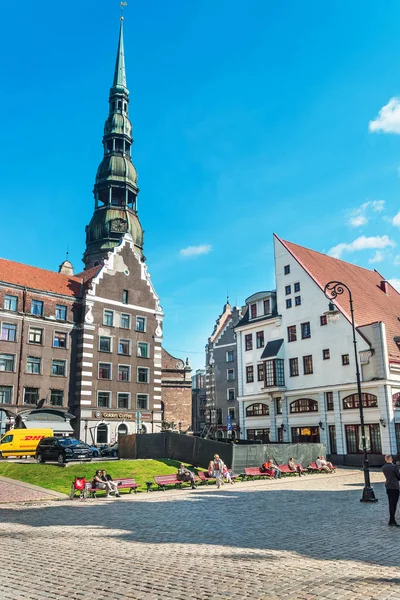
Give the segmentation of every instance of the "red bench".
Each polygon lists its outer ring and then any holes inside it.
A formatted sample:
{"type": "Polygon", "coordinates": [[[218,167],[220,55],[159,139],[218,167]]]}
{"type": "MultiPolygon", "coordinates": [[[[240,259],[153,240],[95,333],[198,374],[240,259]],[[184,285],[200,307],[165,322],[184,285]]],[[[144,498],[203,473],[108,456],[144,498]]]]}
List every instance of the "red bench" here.
{"type": "MultiPolygon", "coordinates": [[[[308,467],[308,472],[313,473],[319,473],[328,472],[323,468],[318,468],[316,462],[311,462],[309,466],[308,467]]],[[[332,471],[335,472],[336,468],[336,467],[332,465],[332,471]]]]}
{"type": "Polygon", "coordinates": [[[243,480],[246,476],[248,480],[249,479],[253,479],[257,477],[261,477],[259,478],[266,477],[270,479],[272,479],[273,478],[272,471],[270,470],[263,472],[260,467],[248,467],[244,469],[244,475],[243,480]]]}
{"type": "MultiPolygon", "coordinates": [[[[154,480],[159,490],[165,491],[166,486],[173,486],[180,489],[185,482],[191,484],[191,482],[178,479],[177,474],[169,474],[171,475],[154,476],[154,480]]],[[[195,480],[196,484],[199,480],[199,477],[195,476],[195,480]]]]}
{"type": "MultiPolygon", "coordinates": [[[[216,481],[215,477],[210,477],[207,472],[202,471],[198,471],[198,475],[201,483],[205,483],[207,486],[211,481],[212,483],[216,481]]],[[[240,476],[233,473],[231,470],[228,470],[231,476],[231,479],[234,480],[240,476]]]]}
{"type": "MultiPolygon", "coordinates": [[[[114,480],[118,487],[118,491],[125,489],[129,489],[129,494],[134,490],[135,495],[137,492],[137,488],[140,487],[136,482],[134,478],[118,478],[114,480]]],[[[86,485],[86,492],[89,493],[92,498],[95,498],[97,493],[102,492],[106,492],[107,494],[107,489],[100,489],[96,487],[92,487],[92,482],[86,485]]]]}
{"type": "MultiPolygon", "coordinates": [[[[299,474],[298,470],[295,471],[290,469],[288,465],[286,464],[284,465],[279,465],[279,469],[283,475],[293,475],[295,476],[299,474]]],[[[303,468],[301,464],[296,464],[296,467],[300,468],[300,473],[305,473],[307,470],[303,468]]]]}

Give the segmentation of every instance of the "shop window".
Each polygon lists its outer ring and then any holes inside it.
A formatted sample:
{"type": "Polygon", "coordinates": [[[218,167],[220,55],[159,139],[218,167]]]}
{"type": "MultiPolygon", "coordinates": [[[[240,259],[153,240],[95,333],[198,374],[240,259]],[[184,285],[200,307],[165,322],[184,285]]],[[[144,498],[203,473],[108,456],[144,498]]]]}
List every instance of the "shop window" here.
{"type": "Polygon", "coordinates": [[[246,436],[248,441],[259,441],[264,444],[266,444],[270,442],[270,428],[265,428],[261,429],[247,429],[246,432],[246,436]]]}
{"type": "MultiPolygon", "coordinates": [[[[348,454],[363,454],[361,431],[361,425],[345,425],[346,441],[348,454]]],[[[381,441],[380,428],[379,424],[367,424],[365,427],[367,453],[376,454],[382,454],[381,441]]]]}
{"type": "Polygon", "coordinates": [[[108,426],[105,424],[99,424],[97,428],[96,435],[96,443],[99,444],[106,444],[108,441],[108,426]]]}
{"type": "Polygon", "coordinates": [[[319,427],[313,426],[306,427],[291,427],[292,439],[292,443],[320,443],[320,438],[319,427]]]}

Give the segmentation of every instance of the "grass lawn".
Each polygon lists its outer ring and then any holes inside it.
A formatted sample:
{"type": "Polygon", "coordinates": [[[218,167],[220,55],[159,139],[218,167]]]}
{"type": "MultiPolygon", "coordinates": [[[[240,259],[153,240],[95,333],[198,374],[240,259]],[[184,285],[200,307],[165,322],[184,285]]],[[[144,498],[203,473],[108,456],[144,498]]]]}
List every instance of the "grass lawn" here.
{"type": "MultiPolygon", "coordinates": [[[[0,462],[0,475],[63,493],[69,494],[72,480],[77,476],[85,476],[88,480],[92,479],[97,469],[105,469],[114,479],[133,476],[140,487],[138,491],[146,490],[145,481],[152,481],[155,475],[171,474],[176,473],[180,462],[168,459],[158,460],[147,459],[145,460],[122,460],[86,463],[67,467],[60,467],[56,465],[44,464],[17,464],[4,460],[0,462]]],[[[122,489],[121,494],[128,493],[122,489]]]]}

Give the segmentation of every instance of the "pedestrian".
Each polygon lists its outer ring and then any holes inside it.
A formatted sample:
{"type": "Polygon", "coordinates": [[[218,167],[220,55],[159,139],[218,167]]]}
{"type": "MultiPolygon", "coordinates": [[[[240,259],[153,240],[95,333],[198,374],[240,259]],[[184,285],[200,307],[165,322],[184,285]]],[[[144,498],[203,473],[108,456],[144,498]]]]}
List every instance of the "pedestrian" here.
{"type": "Polygon", "coordinates": [[[396,509],[399,498],[400,488],[399,489],[400,473],[398,467],[393,464],[393,459],[391,455],[385,455],[385,463],[382,468],[386,481],[385,483],[389,506],[389,514],[390,516],[388,524],[390,526],[400,527],[400,526],[396,521],[396,509]]]}
{"type": "Polygon", "coordinates": [[[213,464],[213,468],[214,476],[216,479],[216,483],[218,490],[223,484],[223,477],[224,463],[220,458],[218,454],[214,454],[213,464]]]}
{"type": "Polygon", "coordinates": [[[195,480],[195,476],[193,472],[188,469],[182,462],[178,468],[178,472],[177,476],[180,481],[190,482],[191,484],[191,488],[194,489],[196,488],[195,480]]]}

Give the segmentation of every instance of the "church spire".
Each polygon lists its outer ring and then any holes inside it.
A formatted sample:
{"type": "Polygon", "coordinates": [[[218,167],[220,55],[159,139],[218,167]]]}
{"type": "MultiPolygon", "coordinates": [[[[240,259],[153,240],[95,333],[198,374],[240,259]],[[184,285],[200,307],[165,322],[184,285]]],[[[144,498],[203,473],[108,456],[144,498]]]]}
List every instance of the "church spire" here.
{"type": "Polygon", "coordinates": [[[115,67],[113,84],[113,88],[118,87],[122,87],[126,89],[126,79],[125,60],[124,51],[123,28],[123,17],[121,17],[120,24],[120,30],[117,55],[115,67]]]}
{"type": "MultiPolygon", "coordinates": [[[[129,92],[126,86],[126,77],[123,32],[123,17],[121,16],[118,46],[113,83],[109,96],[109,115],[105,122],[103,139],[104,155],[97,172],[94,188],[95,208],[90,224],[86,228],[86,249],[83,259],[86,269],[101,263],[112,249],[118,245],[124,234],[130,234],[137,251],[141,254],[143,246],[143,232],[137,213],[137,198],[139,190],[137,186],[137,174],[131,158],[131,148],[133,143],[132,128],[128,113],[129,97],[129,92]]],[[[126,3],[121,2],[122,9],[126,3]]]]}

